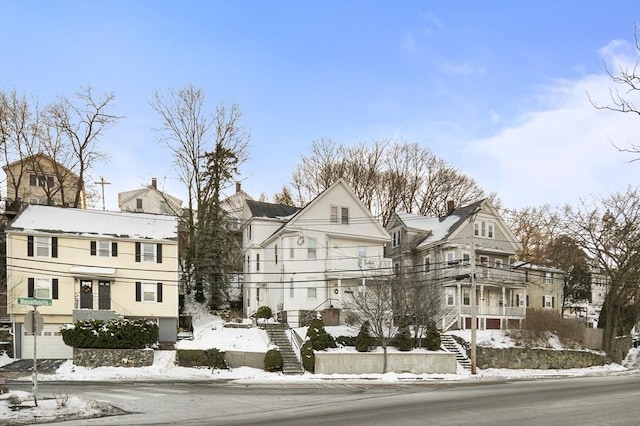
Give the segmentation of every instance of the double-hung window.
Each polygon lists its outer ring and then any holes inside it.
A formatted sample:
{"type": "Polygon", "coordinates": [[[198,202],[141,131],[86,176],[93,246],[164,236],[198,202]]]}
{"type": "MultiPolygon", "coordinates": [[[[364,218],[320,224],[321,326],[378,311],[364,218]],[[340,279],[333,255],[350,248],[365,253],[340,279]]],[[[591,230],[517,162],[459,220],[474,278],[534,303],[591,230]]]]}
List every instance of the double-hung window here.
{"type": "Polygon", "coordinates": [[[55,258],[58,257],[57,248],[58,250],[58,241],[57,237],[33,236],[27,236],[27,256],[32,257],[51,257],[55,258]]]}
{"type": "Polygon", "coordinates": [[[308,241],[307,254],[308,252],[308,259],[312,260],[316,259],[316,254],[317,256],[316,249],[316,240],[312,238],[309,238],[308,241]]]}
{"type": "Polygon", "coordinates": [[[162,263],[162,244],[158,243],[136,242],[135,245],[135,262],[152,263],[150,262],[158,263],[162,263]]]}
{"type": "Polygon", "coordinates": [[[163,288],[162,283],[150,282],[136,282],[136,301],[141,302],[152,303],[157,302],[159,303],[163,301],[163,288]]]}
{"type": "Polygon", "coordinates": [[[27,281],[27,296],[30,297],[45,299],[58,299],[58,278],[37,278],[29,277],[27,281]]]}
{"type": "Polygon", "coordinates": [[[90,241],[90,253],[92,256],[107,257],[117,257],[118,251],[117,246],[117,242],[103,241],[90,241]]]}
{"type": "Polygon", "coordinates": [[[349,208],[344,206],[330,205],[330,222],[336,224],[338,223],[343,224],[349,224],[349,208]]]}

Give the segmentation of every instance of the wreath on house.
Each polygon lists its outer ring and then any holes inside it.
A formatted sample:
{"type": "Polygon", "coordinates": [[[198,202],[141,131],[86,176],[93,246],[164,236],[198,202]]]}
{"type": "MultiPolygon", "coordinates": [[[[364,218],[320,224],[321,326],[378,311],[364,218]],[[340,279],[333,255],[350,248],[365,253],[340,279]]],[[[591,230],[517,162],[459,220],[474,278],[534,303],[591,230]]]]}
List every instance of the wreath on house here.
{"type": "Polygon", "coordinates": [[[81,291],[83,292],[81,293],[87,294],[92,293],[92,286],[90,285],[82,285],[81,291]]]}

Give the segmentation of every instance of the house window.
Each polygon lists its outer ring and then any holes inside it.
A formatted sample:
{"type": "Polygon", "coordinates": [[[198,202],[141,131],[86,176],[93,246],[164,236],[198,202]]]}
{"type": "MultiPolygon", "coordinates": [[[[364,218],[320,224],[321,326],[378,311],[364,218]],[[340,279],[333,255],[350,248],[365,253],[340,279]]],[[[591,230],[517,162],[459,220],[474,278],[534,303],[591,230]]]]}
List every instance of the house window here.
{"type": "Polygon", "coordinates": [[[458,262],[455,259],[455,251],[449,251],[445,253],[445,256],[446,262],[449,267],[457,265],[458,262]]]}
{"type": "Polygon", "coordinates": [[[51,280],[44,278],[36,278],[34,288],[34,298],[51,299],[52,297],[52,291],[51,280]]]}
{"type": "Polygon", "coordinates": [[[312,238],[308,238],[308,251],[307,253],[310,260],[316,259],[316,240],[312,238]]]}
{"type": "Polygon", "coordinates": [[[251,225],[248,225],[247,230],[247,240],[250,241],[252,237],[252,229],[251,225]]]}
{"type": "Polygon", "coordinates": [[[463,305],[468,306],[470,306],[470,290],[468,289],[463,289],[463,305]]]}
{"type": "Polygon", "coordinates": [[[34,239],[35,249],[35,253],[37,257],[51,257],[51,237],[40,237],[36,236],[34,239]]]}
{"type": "Polygon", "coordinates": [[[156,302],[157,290],[157,284],[155,283],[143,283],[142,286],[142,301],[147,302],[156,302]]]}
{"type": "Polygon", "coordinates": [[[494,224],[484,221],[474,222],[474,236],[490,238],[494,238],[495,233],[494,232],[494,224]]]}
{"type": "Polygon", "coordinates": [[[430,266],[431,260],[430,256],[425,256],[423,262],[423,268],[424,273],[430,272],[430,266]]]}
{"type": "Polygon", "coordinates": [[[466,253],[463,253],[463,264],[465,265],[469,265],[470,263],[470,254],[468,252],[464,252],[466,253]]]}
{"type": "Polygon", "coordinates": [[[543,307],[546,308],[554,308],[555,306],[555,300],[554,296],[546,295],[544,296],[543,297],[543,307]]]}
{"type": "Polygon", "coordinates": [[[307,297],[310,299],[316,299],[317,297],[317,289],[314,287],[309,287],[307,290],[307,297]]]}
{"type": "Polygon", "coordinates": [[[552,284],[552,280],[553,276],[551,272],[545,272],[544,283],[547,284],[552,284]]]}
{"type": "Polygon", "coordinates": [[[250,272],[250,255],[247,255],[247,272],[250,272]]]}
{"type": "Polygon", "coordinates": [[[349,224],[349,211],[348,207],[342,207],[341,210],[341,223],[344,224],[349,224]]]}
{"type": "Polygon", "coordinates": [[[260,254],[256,254],[256,270],[257,272],[260,271],[260,254]]]}
{"type": "Polygon", "coordinates": [[[335,223],[348,224],[349,222],[349,208],[333,205],[330,208],[330,219],[331,223],[335,223]],[[340,212],[340,218],[338,215],[340,212]]]}
{"type": "Polygon", "coordinates": [[[401,231],[399,230],[392,232],[392,248],[398,247],[401,243],[401,231]]]}
{"type": "Polygon", "coordinates": [[[29,183],[31,187],[39,186],[38,185],[38,180],[36,175],[35,174],[31,174],[29,177],[29,183]]]}
{"type": "Polygon", "coordinates": [[[295,250],[294,239],[291,239],[289,251],[290,259],[294,259],[295,255],[295,250]]]}
{"type": "Polygon", "coordinates": [[[274,254],[275,264],[279,263],[278,262],[278,247],[279,246],[275,245],[274,250],[274,254]]]}
{"type": "Polygon", "coordinates": [[[366,256],[366,247],[359,247],[358,250],[358,265],[359,267],[363,267],[365,266],[366,256]]]}
{"type": "Polygon", "coordinates": [[[400,263],[398,262],[397,261],[394,265],[394,272],[396,277],[400,276],[400,263]]]}
{"type": "Polygon", "coordinates": [[[455,304],[455,290],[453,289],[447,289],[446,292],[446,302],[447,306],[454,306],[455,304]]]}
{"type": "Polygon", "coordinates": [[[142,210],[143,206],[143,200],[139,198],[137,198],[136,201],[136,209],[141,210],[142,210]]]}
{"type": "Polygon", "coordinates": [[[156,260],[156,244],[148,243],[143,243],[141,244],[142,252],[142,261],[145,262],[155,262],[156,260]]]}
{"type": "Polygon", "coordinates": [[[290,298],[294,298],[294,281],[293,277],[290,278],[289,287],[289,296],[290,298]]]}
{"type": "Polygon", "coordinates": [[[97,252],[98,256],[103,257],[110,257],[111,255],[111,242],[107,241],[100,241],[99,240],[97,249],[98,248],[97,252]]]}
{"type": "Polygon", "coordinates": [[[487,226],[487,237],[493,239],[494,237],[494,225],[491,223],[490,222],[487,226]]]}

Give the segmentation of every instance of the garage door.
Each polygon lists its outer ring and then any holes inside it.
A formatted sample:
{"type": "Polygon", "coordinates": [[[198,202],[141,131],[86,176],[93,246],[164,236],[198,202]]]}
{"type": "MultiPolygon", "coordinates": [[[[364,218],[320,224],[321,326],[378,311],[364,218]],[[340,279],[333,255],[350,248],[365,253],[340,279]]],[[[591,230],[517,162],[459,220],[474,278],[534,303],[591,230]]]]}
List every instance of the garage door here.
{"type": "MultiPolygon", "coordinates": [[[[38,359],[73,359],[73,348],[65,344],[62,338],[60,331],[61,325],[57,324],[53,325],[45,324],[42,333],[36,337],[36,355],[38,359]]],[[[33,359],[34,343],[34,336],[28,336],[22,335],[22,359],[33,359]]]]}

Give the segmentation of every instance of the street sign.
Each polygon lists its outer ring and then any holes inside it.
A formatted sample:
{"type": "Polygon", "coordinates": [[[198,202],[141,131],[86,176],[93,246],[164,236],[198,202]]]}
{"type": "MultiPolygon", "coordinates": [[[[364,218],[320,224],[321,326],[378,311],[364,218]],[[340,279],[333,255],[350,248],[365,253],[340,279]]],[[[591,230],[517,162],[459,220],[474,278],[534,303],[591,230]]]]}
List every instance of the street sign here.
{"type": "Polygon", "coordinates": [[[41,335],[43,328],[44,324],[42,315],[37,310],[31,310],[25,315],[24,320],[24,329],[25,335],[41,335]]]}
{"type": "Polygon", "coordinates": [[[37,306],[52,306],[52,299],[32,298],[18,298],[18,304],[20,305],[37,306]]]}

